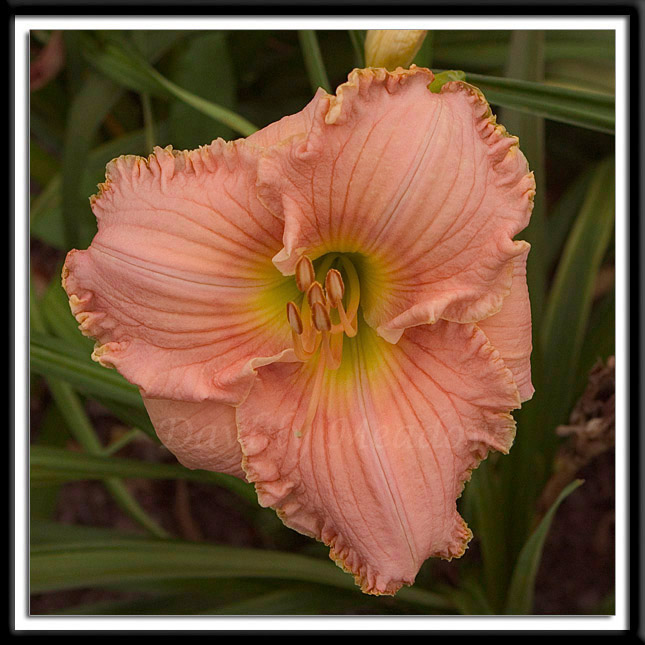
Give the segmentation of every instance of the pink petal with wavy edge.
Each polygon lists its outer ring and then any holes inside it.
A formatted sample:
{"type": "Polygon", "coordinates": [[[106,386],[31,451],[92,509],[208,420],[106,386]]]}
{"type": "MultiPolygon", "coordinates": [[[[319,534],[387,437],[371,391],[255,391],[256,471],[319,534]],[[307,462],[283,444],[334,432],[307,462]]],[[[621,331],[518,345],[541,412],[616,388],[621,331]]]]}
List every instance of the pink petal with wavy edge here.
{"type": "Polygon", "coordinates": [[[530,359],[532,348],[532,337],[531,310],[526,275],[526,265],[529,248],[521,255],[514,259],[514,269],[512,287],[509,295],[505,299],[500,312],[477,323],[478,327],[485,333],[494,347],[498,350],[506,365],[512,373],[520,393],[522,403],[532,397],[534,390],[531,380],[531,368],[530,359]]]}
{"type": "Polygon", "coordinates": [[[230,474],[245,480],[245,475],[241,467],[242,453],[237,437],[237,428],[235,418],[235,407],[211,401],[195,403],[145,398],[144,403],[159,438],[183,465],[191,469],[200,469],[230,474]]]}
{"type": "Polygon", "coordinates": [[[316,361],[301,365],[276,364],[258,369],[258,379],[247,400],[237,410],[240,443],[244,454],[243,466],[249,480],[255,482],[261,505],[275,507],[285,524],[330,546],[330,557],[355,576],[363,591],[373,594],[394,594],[403,584],[412,584],[420,566],[429,556],[460,557],[472,535],[456,510],[456,500],[471,472],[490,449],[508,451],[514,436],[514,422],[508,411],[519,406],[519,397],[511,374],[478,327],[441,321],[432,326],[420,326],[406,331],[397,345],[390,345],[365,327],[356,340],[348,342],[340,370],[326,373],[314,423],[298,438],[309,403],[316,361]]]}
{"type": "Polygon", "coordinates": [[[100,229],[88,250],[69,252],[63,272],[63,282],[82,332],[99,340],[92,358],[117,369],[148,397],[196,401],[210,399],[235,405],[245,398],[258,366],[274,360],[290,359],[292,352],[282,299],[284,279],[270,261],[280,246],[282,224],[254,198],[256,154],[239,142],[227,144],[220,140],[194,151],[177,153],[157,148],[148,160],[131,156],[117,158],[107,166],[107,181],[91,203],[100,229]]]}
{"type": "Polygon", "coordinates": [[[323,90],[319,88],[312,100],[300,111],[295,114],[286,116],[276,122],[270,124],[246,138],[246,142],[261,147],[268,147],[282,142],[286,143],[293,136],[306,134],[310,129],[313,118],[315,107],[320,99],[328,94],[323,90]]]}
{"type": "Polygon", "coordinates": [[[259,191],[264,203],[279,204],[285,221],[284,248],[273,260],[283,273],[290,274],[302,253],[315,257],[331,251],[355,252],[363,257],[363,273],[370,289],[363,304],[366,320],[386,339],[394,343],[407,327],[443,319],[459,322],[475,322],[498,311],[511,286],[513,258],[525,251],[524,243],[511,239],[529,223],[535,181],[517,144],[496,122],[480,92],[461,81],[446,84],[439,95],[426,89],[433,78],[432,72],[414,67],[389,73],[382,69],[354,70],[334,97],[320,96],[308,136],[269,151],[259,165],[259,191]]]}

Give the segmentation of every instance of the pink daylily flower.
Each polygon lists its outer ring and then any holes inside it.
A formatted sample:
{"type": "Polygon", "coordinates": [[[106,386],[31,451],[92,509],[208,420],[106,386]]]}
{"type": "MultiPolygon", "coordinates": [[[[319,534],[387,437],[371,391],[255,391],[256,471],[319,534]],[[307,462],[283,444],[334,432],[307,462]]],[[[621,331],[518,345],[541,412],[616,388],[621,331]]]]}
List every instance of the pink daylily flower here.
{"type": "Polygon", "coordinates": [[[355,69],[333,97],[320,90],[308,106],[242,141],[218,141],[189,153],[157,148],[149,158],[121,157],[108,164],[106,182],[92,202],[99,231],[88,250],[69,252],[62,279],[81,330],[98,341],[92,358],[117,370],[139,387],[160,439],[186,466],[230,473],[254,483],[261,505],[274,507],[285,524],[330,546],[330,557],[351,574],[366,594],[390,594],[413,582],[422,563],[430,556],[461,557],[472,534],[455,508],[465,482],[490,449],[507,453],[515,437],[512,411],[533,394],[530,375],[531,319],[525,272],[529,244],[513,239],[529,223],[535,184],[517,140],[497,124],[480,92],[463,82],[450,82],[437,94],[428,90],[432,72],[413,66],[409,70],[355,69]]]}

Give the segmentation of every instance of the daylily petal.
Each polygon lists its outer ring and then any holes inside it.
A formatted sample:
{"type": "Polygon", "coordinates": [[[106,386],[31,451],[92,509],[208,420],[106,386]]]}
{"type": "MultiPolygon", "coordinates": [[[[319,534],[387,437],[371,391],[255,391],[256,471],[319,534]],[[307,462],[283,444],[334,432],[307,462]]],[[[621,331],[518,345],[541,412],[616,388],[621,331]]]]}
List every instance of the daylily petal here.
{"type": "Polygon", "coordinates": [[[532,332],[530,303],[526,275],[526,265],[529,248],[525,252],[514,259],[514,269],[512,287],[509,295],[505,299],[500,312],[480,321],[477,325],[487,336],[494,347],[498,350],[506,365],[512,373],[518,388],[522,402],[526,401],[532,397],[534,390],[531,380],[531,370],[530,357],[532,349],[532,332]]]}
{"type": "Polygon", "coordinates": [[[232,406],[212,401],[206,401],[197,403],[148,398],[144,397],[143,401],[160,440],[177,458],[185,467],[227,473],[245,480],[245,475],[241,467],[242,453],[237,437],[237,427],[235,417],[235,410],[232,406]]]}
{"type": "Polygon", "coordinates": [[[397,345],[390,345],[365,325],[357,337],[347,342],[339,370],[325,372],[313,422],[303,429],[314,387],[316,360],[303,364],[275,364],[258,369],[258,379],[247,400],[237,410],[239,437],[244,455],[243,466],[249,480],[255,482],[261,505],[274,507],[286,525],[325,542],[331,547],[330,557],[355,576],[363,591],[374,594],[394,594],[403,584],[412,584],[421,564],[427,557],[459,558],[472,534],[456,510],[456,500],[471,472],[490,449],[507,452],[514,438],[514,422],[509,411],[519,406],[519,396],[511,375],[499,355],[478,327],[441,321],[431,326],[420,326],[406,331],[397,345]]]}
{"type": "Polygon", "coordinates": [[[465,323],[475,322],[498,311],[511,286],[513,261],[527,248],[512,238],[528,224],[535,184],[515,137],[508,136],[503,127],[497,126],[486,101],[477,89],[463,82],[448,82],[437,95],[426,88],[433,78],[431,71],[414,67],[389,73],[382,69],[354,70],[335,96],[320,96],[307,137],[294,137],[289,144],[272,148],[259,163],[260,199],[285,220],[284,248],[273,260],[283,273],[290,274],[302,253],[313,259],[333,250],[355,254],[365,292],[362,304],[366,321],[390,342],[396,342],[405,328],[442,319],[465,323]]]}
{"type": "Polygon", "coordinates": [[[315,108],[320,98],[327,95],[325,91],[319,88],[311,101],[300,111],[295,114],[286,116],[276,122],[270,124],[246,138],[247,142],[260,147],[267,147],[286,141],[295,135],[304,134],[309,131],[313,118],[315,108]]]}
{"type": "Polygon", "coordinates": [[[291,357],[288,326],[284,324],[284,303],[296,290],[292,280],[283,278],[270,261],[280,246],[282,224],[255,199],[256,153],[242,142],[226,143],[220,140],[189,153],[158,149],[148,160],[132,156],[121,157],[108,164],[107,180],[91,203],[98,222],[98,233],[87,251],[70,251],[63,272],[63,283],[82,332],[99,340],[92,358],[104,365],[115,367],[147,397],[198,401],[208,399],[237,405],[246,396],[258,365],[291,357]]]}

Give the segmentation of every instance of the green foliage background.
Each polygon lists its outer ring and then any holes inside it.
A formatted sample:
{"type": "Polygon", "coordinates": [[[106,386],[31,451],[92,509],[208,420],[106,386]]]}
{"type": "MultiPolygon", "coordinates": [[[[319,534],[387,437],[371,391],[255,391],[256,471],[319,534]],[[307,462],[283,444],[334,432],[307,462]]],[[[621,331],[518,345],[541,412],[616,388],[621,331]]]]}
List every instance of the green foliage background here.
{"type": "MultiPolygon", "coordinates": [[[[139,32],[65,31],[65,68],[49,84],[31,94],[30,172],[32,190],[30,228],[35,250],[58,263],[53,271],[32,273],[31,310],[31,395],[45,407],[32,431],[30,509],[32,594],[91,587],[127,593],[127,599],[69,606],[58,613],[89,614],[530,614],[544,540],[559,503],[581,484],[574,481],[536,525],[536,502],[551,472],[558,443],[555,426],[566,422],[596,360],[614,354],[613,234],[614,230],[614,34],[610,31],[439,31],[430,33],[415,62],[436,70],[449,70],[482,89],[506,129],[517,136],[536,176],[538,188],[532,222],[522,237],[532,243],[528,272],[534,323],[533,380],[537,394],[516,415],[518,426],[516,443],[508,457],[488,459],[474,474],[459,504],[475,535],[477,550],[452,563],[454,584],[438,583],[433,560],[425,564],[414,587],[402,590],[394,599],[362,596],[351,579],[328,560],[325,547],[297,537],[257,503],[252,487],[225,475],[187,470],[179,465],[127,458],[117,454],[132,441],[158,441],[135,387],[90,360],[92,342],[79,334],[60,285],[60,265],[69,248],[87,248],[97,228],[87,200],[104,176],[105,163],[121,154],[149,155],[153,145],[193,148],[215,139],[241,137],[305,106],[318,84],[332,91],[354,66],[363,66],[363,32],[331,31],[153,31],[139,32]],[[143,478],[193,481],[220,489],[248,525],[261,547],[249,548],[177,539],[143,509],[127,482],[143,478]],[[120,508],[140,527],[136,533],[56,522],[60,487],[79,480],[101,480],[120,508]],[[106,446],[88,409],[88,401],[98,402],[130,430],[106,446]]],[[[35,53],[52,37],[50,32],[31,32],[35,53]]]]}

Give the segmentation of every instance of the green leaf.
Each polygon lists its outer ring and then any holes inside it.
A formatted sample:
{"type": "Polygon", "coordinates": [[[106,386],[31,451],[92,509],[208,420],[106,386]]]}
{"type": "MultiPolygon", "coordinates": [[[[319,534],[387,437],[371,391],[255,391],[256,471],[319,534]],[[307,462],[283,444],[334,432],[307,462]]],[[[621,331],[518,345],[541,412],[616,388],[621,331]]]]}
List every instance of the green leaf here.
{"type": "Polygon", "coordinates": [[[30,452],[31,479],[34,484],[49,484],[69,481],[103,479],[107,477],[186,480],[214,485],[233,491],[241,498],[257,507],[257,497],[253,486],[229,475],[198,470],[190,470],[182,466],[168,464],[147,462],[104,455],[75,452],[51,446],[32,446],[30,452]]]}
{"type": "Polygon", "coordinates": [[[534,532],[527,541],[520,554],[514,570],[509,590],[505,613],[509,615],[527,615],[532,613],[535,580],[541,559],[543,547],[555,513],[564,499],[582,484],[583,480],[575,480],[566,487],[561,493],[546,514],[534,532]]]}
{"type": "Polygon", "coordinates": [[[269,592],[255,597],[232,603],[228,603],[209,610],[200,610],[197,614],[210,615],[319,615],[336,613],[356,602],[356,596],[347,592],[340,592],[335,590],[333,594],[326,590],[313,588],[304,585],[293,588],[269,592]]]}
{"type": "Polygon", "coordinates": [[[428,30],[422,44],[413,61],[413,63],[420,67],[430,68],[433,60],[433,53],[434,31],[428,30]]]}
{"type": "Polygon", "coordinates": [[[553,285],[549,294],[541,328],[533,330],[540,342],[534,344],[532,359],[532,371],[537,376],[535,396],[515,414],[518,424],[517,441],[510,454],[503,462],[503,487],[511,496],[506,524],[506,529],[510,546],[509,557],[514,558],[521,548],[530,529],[536,500],[551,471],[551,465],[559,441],[554,430],[558,424],[565,423],[575,399],[582,347],[588,323],[596,277],[612,233],[614,222],[614,200],[613,159],[608,159],[596,167],[584,202],[576,218],[557,269],[553,285]],[[521,478],[523,486],[515,485],[521,478]]]}
{"type": "Polygon", "coordinates": [[[100,403],[116,417],[129,427],[136,428],[144,432],[150,438],[157,443],[161,443],[151,422],[144,406],[142,400],[135,406],[131,405],[125,405],[115,400],[106,398],[98,394],[94,394],[90,396],[100,403]]]}
{"type": "Polygon", "coordinates": [[[94,219],[88,206],[86,197],[80,194],[78,178],[82,175],[87,163],[87,158],[99,127],[120,96],[118,87],[108,80],[93,73],[75,97],[68,112],[63,153],[62,182],[62,205],[64,213],[63,226],[66,248],[70,248],[87,245],[96,230],[94,219]]]}
{"type": "Polygon", "coordinates": [[[557,121],[602,132],[613,134],[615,125],[615,96],[608,94],[551,86],[546,84],[465,72],[467,82],[477,86],[484,94],[489,103],[500,106],[514,109],[557,121]]]}
{"type": "Polygon", "coordinates": [[[568,185],[566,190],[549,211],[548,218],[549,244],[545,246],[546,256],[545,260],[547,267],[552,268],[553,264],[558,260],[562,252],[564,244],[587,193],[591,179],[596,168],[595,164],[589,165],[580,172],[573,182],[568,185]]]}
{"type": "MultiPolygon", "coordinates": [[[[435,58],[443,64],[480,70],[503,69],[508,57],[510,31],[487,30],[485,31],[438,31],[435,44],[436,53],[435,58]]],[[[608,30],[551,30],[546,32],[545,59],[549,67],[555,70],[570,61],[577,63],[579,67],[592,71],[603,63],[613,65],[615,48],[613,32],[608,30]]]]}
{"type": "Polygon", "coordinates": [[[213,103],[184,89],[173,83],[165,77],[134,52],[129,52],[113,44],[108,44],[101,52],[91,54],[91,60],[101,71],[119,84],[139,92],[146,92],[159,96],[172,96],[213,119],[231,128],[244,136],[248,136],[257,130],[257,127],[241,116],[219,104],[213,103]]]}
{"type": "Polygon", "coordinates": [[[180,42],[192,36],[196,33],[190,30],[134,30],[129,33],[129,40],[139,53],[143,55],[146,60],[154,62],[180,42]]]}
{"type": "MultiPolygon", "coordinates": [[[[62,175],[55,175],[41,193],[33,199],[30,209],[30,233],[46,243],[66,252],[69,248],[65,242],[62,206],[62,175]]],[[[87,197],[96,192],[98,183],[104,180],[106,164],[112,159],[123,154],[138,154],[142,155],[148,152],[144,129],[127,134],[100,145],[93,149],[89,154],[82,172],[79,190],[81,195],[87,197]]],[[[157,134],[162,140],[168,136],[168,127],[165,122],[156,124],[157,134]]]]}
{"type": "Polygon", "coordinates": [[[460,581],[458,588],[441,585],[438,589],[440,592],[448,596],[454,603],[460,614],[469,616],[486,615],[493,615],[497,613],[491,606],[489,599],[480,582],[471,575],[460,581]]]}
{"type": "Polygon", "coordinates": [[[355,60],[355,67],[361,68],[365,68],[364,46],[366,34],[365,30],[348,30],[354,52],[355,60]]]}
{"type": "Polygon", "coordinates": [[[40,309],[46,325],[56,336],[69,342],[82,349],[87,353],[91,353],[94,343],[90,338],[83,336],[78,327],[78,323],[71,312],[67,296],[61,284],[61,271],[59,267],[42,297],[40,309]]]}
{"type": "Polygon", "coordinates": [[[216,585],[206,585],[202,579],[194,590],[185,590],[181,593],[153,590],[151,595],[141,598],[93,603],[70,607],[52,613],[56,615],[251,615],[319,614],[336,612],[340,613],[357,605],[357,594],[308,584],[297,584],[272,580],[219,579],[213,581],[216,585]]]}
{"type": "Polygon", "coordinates": [[[40,185],[44,186],[50,181],[52,176],[58,172],[59,164],[57,160],[32,137],[30,140],[29,153],[29,163],[30,179],[37,181],[40,185]]]}
{"type": "Polygon", "coordinates": [[[155,594],[155,595],[127,600],[105,601],[67,607],[48,613],[47,615],[98,616],[135,616],[194,615],[212,608],[215,603],[209,596],[203,596],[183,594],[179,595],[155,594]]]}
{"type": "Polygon", "coordinates": [[[434,93],[439,93],[444,84],[454,81],[463,81],[465,78],[465,73],[458,70],[447,70],[434,75],[434,79],[429,86],[429,90],[434,93]]]}
{"type": "MultiPolygon", "coordinates": [[[[161,581],[186,578],[206,579],[221,578],[243,578],[289,580],[319,584],[360,593],[351,576],[344,573],[332,563],[290,553],[239,548],[171,540],[118,539],[114,538],[101,543],[60,542],[53,544],[36,544],[31,549],[31,593],[85,587],[102,587],[112,584],[122,584],[132,581],[161,581]]],[[[400,590],[397,598],[424,607],[444,609],[452,606],[451,602],[441,595],[420,589],[409,588],[400,590]]]]}
{"type": "MultiPolygon", "coordinates": [[[[545,260],[547,240],[545,205],[547,190],[545,172],[545,135],[544,120],[539,116],[504,108],[503,114],[498,120],[504,125],[508,132],[519,137],[520,146],[535,176],[536,190],[533,209],[529,226],[522,232],[521,237],[532,245],[527,262],[527,275],[534,329],[540,328],[546,295],[547,275],[547,266],[545,260]]],[[[544,78],[544,32],[540,30],[512,31],[505,73],[507,77],[540,83],[544,78]]],[[[535,385],[539,386],[539,378],[535,385]]]]}
{"type": "MultiPolygon", "coordinates": [[[[70,432],[79,443],[88,451],[95,454],[102,452],[102,446],[96,434],[79,398],[70,386],[66,383],[50,378],[47,383],[55,403],[65,420],[70,432]]],[[[113,497],[120,508],[154,535],[161,538],[167,537],[168,533],[149,516],[130,493],[121,481],[115,478],[106,478],[104,484],[113,497]]],[[[39,304],[34,294],[33,288],[30,283],[30,324],[35,333],[42,333],[45,329],[45,325],[39,310],[39,304]]]]}
{"type": "MultiPolygon", "coordinates": [[[[188,91],[197,93],[205,99],[234,111],[236,102],[236,84],[233,65],[228,46],[227,35],[223,33],[206,33],[190,40],[185,50],[177,58],[170,80],[188,91]]],[[[194,108],[182,101],[173,101],[170,106],[170,142],[176,149],[194,149],[219,137],[226,139],[234,139],[234,132],[231,128],[216,122],[210,116],[197,112],[194,108]]]]}
{"type": "Polygon", "coordinates": [[[108,35],[103,43],[88,39],[85,43],[84,53],[89,63],[104,75],[119,85],[140,93],[147,93],[157,96],[167,96],[167,90],[148,71],[148,64],[137,48],[128,42],[118,31],[115,35],[108,35]]]}
{"type": "Polygon", "coordinates": [[[611,238],[614,225],[614,159],[608,159],[599,164],[590,183],[586,198],[569,236],[559,263],[548,302],[542,330],[542,343],[545,353],[545,363],[549,369],[548,389],[549,413],[547,428],[564,421],[573,401],[573,387],[592,302],[596,277],[611,238]]]}
{"type": "Polygon", "coordinates": [[[50,544],[69,542],[103,543],[112,539],[148,539],[147,536],[126,531],[82,525],[67,524],[39,518],[35,518],[30,524],[30,541],[32,545],[41,544],[50,544]]]}
{"type": "Polygon", "coordinates": [[[34,372],[45,376],[61,379],[82,391],[86,393],[108,398],[133,407],[142,407],[143,403],[137,387],[131,384],[115,371],[107,369],[93,362],[87,352],[76,345],[60,339],[36,333],[32,333],[30,349],[31,355],[31,367],[34,372]]]}
{"type": "Polygon", "coordinates": [[[587,329],[583,346],[581,350],[575,389],[575,400],[582,394],[588,382],[589,372],[598,360],[606,361],[608,357],[615,354],[615,287],[594,305],[590,314],[587,329]]]}
{"type": "MultiPolygon", "coordinates": [[[[65,421],[55,404],[50,404],[38,428],[35,447],[46,446],[58,446],[62,448],[70,438],[65,421]]],[[[56,509],[60,487],[57,483],[44,487],[35,488],[34,483],[30,478],[29,510],[31,519],[38,517],[47,519],[53,516],[56,509]]]]}
{"type": "Polygon", "coordinates": [[[329,82],[320,50],[316,34],[314,30],[300,30],[298,33],[301,47],[309,79],[312,92],[316,92],[320,88],[324,89],[326,92],[331,93],[331,87],[329,82]]]}
{"type": "MultiPolygon", "coordinates": [[[[506,586],[509,574],[504,516],[508,508],[508,492],[501,487],[495,468],[495,463],[490,458],[473,473],[472,478],[465,491],[474,516],[472,520],[474,533],[480,545],[483,563],[483,572],[482,581],[485,586],[485,594],[487,598],[487,604],[497,610],[501,609],[507,591],[506,586]]],[[[462,599],[465,603],[471,596],[462,599]]]]}

